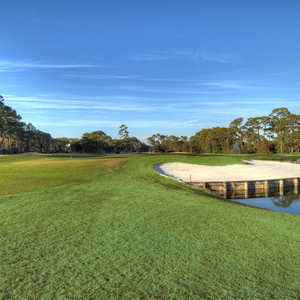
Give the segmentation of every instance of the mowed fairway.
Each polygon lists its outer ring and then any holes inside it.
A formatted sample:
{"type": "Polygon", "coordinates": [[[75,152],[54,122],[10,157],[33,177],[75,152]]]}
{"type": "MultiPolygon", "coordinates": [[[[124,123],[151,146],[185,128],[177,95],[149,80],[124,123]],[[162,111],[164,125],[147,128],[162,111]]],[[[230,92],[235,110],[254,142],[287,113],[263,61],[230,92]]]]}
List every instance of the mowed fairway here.
{"type": "Polygon", "coordinates": [[[62,155],[52,156],[26,155],[12,155],[0,157],[0,195],[14,194],[24,192],[51,186],[59,185],[64,183],[85,181],[90,179],[99,174],[104,173],[117,167],[121,161],[126,159],[125,157],[117,156],[109,158],[101,156],[77,155],[70,157],[62,155]]]}
{"type": "Polygon", "coordinates": [[[255,298],[262,299],[277,298],[300,299],[300,216],[274,212],[232,203],[214,198],[173,180],[161,176],[154,171],[153,165],[163,162],[183,162],[216,165],[241,163],[245,156],[203,155],[199,156],[177,155],[136,155],[109,157],[53,157],[17,155],[2,157],[0,161],[1,186],[0,213],[0,299],[144,299],[255,298]]]}

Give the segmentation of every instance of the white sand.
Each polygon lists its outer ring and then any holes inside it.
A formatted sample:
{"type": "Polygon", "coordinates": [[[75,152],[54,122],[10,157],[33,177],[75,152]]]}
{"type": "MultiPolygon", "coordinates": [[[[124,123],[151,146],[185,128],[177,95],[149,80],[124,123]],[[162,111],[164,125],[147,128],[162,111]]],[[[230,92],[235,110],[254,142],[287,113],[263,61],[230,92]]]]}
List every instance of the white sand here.
{"type": "Polygon", "coordinates": [[[254,160],[248,162],[248,164],[221,166],[210,166],[198,165],[183,163],[166,163],[156,166],[156,170],[162,174],[185,181],[190,181],[190,175],[193,182],[208,181],[236,181],[259,180],[265,180],[289,178],[300,178],[300,164],[297,164],[285,162],[265,161],[254,160]]]}

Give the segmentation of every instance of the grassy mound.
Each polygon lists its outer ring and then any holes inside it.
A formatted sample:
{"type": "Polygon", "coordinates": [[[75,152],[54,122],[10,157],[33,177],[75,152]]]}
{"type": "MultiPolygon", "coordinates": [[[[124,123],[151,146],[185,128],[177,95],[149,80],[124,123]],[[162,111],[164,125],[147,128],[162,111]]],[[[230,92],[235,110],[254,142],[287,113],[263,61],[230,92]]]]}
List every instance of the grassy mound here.
{"type": "MultiPolygon", "coordinates": [[[[115,161],[119,158],[77,158],[72,160],[59,157],[20,158],[20,165],[9,157],[1,161],[1,172],[11,163],[29,176],[35,168],[46,172],[60,174],[59,168],[73,170],[54,184],[58,186],[47,187],[33,178],[30,186],[42,189],[15,195],[1,196],[0,201],[0,298],[29,299],[163,299],[236,298],[297,298],[300,293],[299,281],[300,273],[300,220],[298,216],[249,207],[213,198],[173,180],[161,176],[154,171],[153,164],[173,161],[216,165],[241,162],[246,156],[205,155],[201,156],[173,155],[139,155],[127,157],[118,168],[115,161]]],[[[13,171],[7,185],[16,178],[13,171]]],[[[8,175],[12,166],[6,170],[8,175]]]]}

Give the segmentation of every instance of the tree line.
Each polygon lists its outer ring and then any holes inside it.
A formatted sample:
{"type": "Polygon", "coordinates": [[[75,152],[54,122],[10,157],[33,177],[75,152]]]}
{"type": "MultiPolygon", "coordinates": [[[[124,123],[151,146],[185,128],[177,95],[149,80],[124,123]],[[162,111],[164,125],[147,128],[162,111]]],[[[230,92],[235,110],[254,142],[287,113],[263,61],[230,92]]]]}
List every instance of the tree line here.
{"type": "Polygon", "coordinates": [[[216,127],[208,129],[204,129],[195,134],[190,140],[191,146],[195,152],[204,152],[227,153],[231,152],[250,153],[283,153],[300,152],[300,115],[291,113],[287,108],[275,108],[270,114],[266,116],[252,117],[245,120],[242,118],[238,118],[232,121],[228,127],[216,127]]]}
{"type": "Polygon", "coordinates": [[[140,152],[182,152],[205,153],[281,153],[300,152],[300,115],[291,113],[288,109],[283,107],[274,109],[268,116],[251,117],[247,119],[242,118],[238,118],[232,121],[228,127],[217,127],[202,129],[193,136],[189,137],[185,136],[165,135],[158,133],[147,138],[147,144],[134,137],[129,136],[128,127],[124,124],[120,125],[119,133],[120,139],[113,138],[101,130],[84,133],[81,138],[77,139],[71,138],[52,138],[50,134],[39,130],[30,123],[23,122],[21,116],[13,109],[4,103],[4,98],[0,95],[0,153],[11,153],[34,152],[48,153],[59,152],[103,153],[140,152]]]}
{"type": "Polygon", "coordinates": [[[128,127],[125,124],[121,125],[119,131],[120,139],[114,139],[101,130],[95,131],[88,133],[84,133],[81,139],[65,138],[52,138],[50,134],[39,130],[30,123],[23,122],[21,116],[13,109],[4,103],[4,98],[0,94],[0,153],[5,154],[28,152],[53,153],[58,152],[75,152],[98,153],[109,153],[132,152],[144,152],[149,150],[149,146],[142,142],[135,137],[129,137],[128,127]]]}
{"type": "Polygon", "coordinates": [[[238,118],[232,121],[228,127],[215,127],[201,130],[189,138],[185,137],[167,136],[156,134],[149,138],[148,141],[153,151],[169,152],[170,151],[181,152],[187,151],[197,153],[281,153],[300,152],[300,115],[291,113],[287,108],[275,108],[270,114],[266,116],[252,117],[245,120],[244,118],[238,118]]]}
{"type": "Polygon", "coordinates": [[[141,152],[145,152],[149,150],[148,146],[135,137],[130,137],[129,134],[127,125],[122,124],[119,131],[120,139],[114,139],[101,130],[95,131],[88,133],[84,133],[80,139],[75,139],[63,138],[57,139],[64,142],[69,146],[68,151],[72,152],[83,153],[122,153],[141,152]]]}
{"type": "Polygon", "coordinates": [[[61,152],[65,150],[65,145],[59,141],[52,138],[50,134],[44,132],[37,129],[30,123],[26,123],[21,120],[21,116],[13,109],[9,106],[4,103],[4,99],[0,94],[0,153],[9,153],[32,152],[39,152],[43,153],[54,152],[61,152]]]}

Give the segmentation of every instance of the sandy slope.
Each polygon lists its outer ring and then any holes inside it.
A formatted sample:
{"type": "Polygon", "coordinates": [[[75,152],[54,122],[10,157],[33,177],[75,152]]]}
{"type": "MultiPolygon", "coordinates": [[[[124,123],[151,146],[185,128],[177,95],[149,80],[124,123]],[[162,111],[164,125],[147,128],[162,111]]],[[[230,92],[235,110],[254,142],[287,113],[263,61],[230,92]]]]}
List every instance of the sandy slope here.
{"type": "Polygon", "coordinates": [[[247,162],[249,164],[239,165],[217,166],[212,166],[196,165],[184,163],[166,163],[156,166],[156,170],[162,174],[180,179],[184,181],[189,181],[191,175],[192,181],[227,181],[260,180],[290,178],[300,178],[300,164],[296,164],[285,162],[264,161],[255,160],[247,162]]]}

